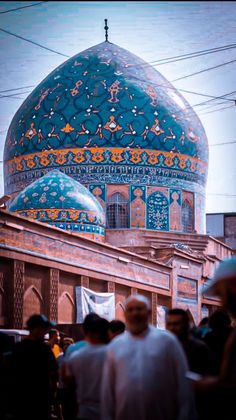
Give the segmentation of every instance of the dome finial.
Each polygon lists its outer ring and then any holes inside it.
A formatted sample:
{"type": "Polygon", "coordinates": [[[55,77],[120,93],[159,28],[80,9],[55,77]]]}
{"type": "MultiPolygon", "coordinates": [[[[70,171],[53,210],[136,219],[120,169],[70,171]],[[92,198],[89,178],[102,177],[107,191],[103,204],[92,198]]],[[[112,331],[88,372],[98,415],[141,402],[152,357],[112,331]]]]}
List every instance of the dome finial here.
{"type": "Polygon", "coordinates": [[[108,31],[109,27],[107,25],[107,21],[109,20],[105,19],[104,22],[105,20],[105,27],[104,25],[105,33],[105,41],[108,42],[108,31]]]}

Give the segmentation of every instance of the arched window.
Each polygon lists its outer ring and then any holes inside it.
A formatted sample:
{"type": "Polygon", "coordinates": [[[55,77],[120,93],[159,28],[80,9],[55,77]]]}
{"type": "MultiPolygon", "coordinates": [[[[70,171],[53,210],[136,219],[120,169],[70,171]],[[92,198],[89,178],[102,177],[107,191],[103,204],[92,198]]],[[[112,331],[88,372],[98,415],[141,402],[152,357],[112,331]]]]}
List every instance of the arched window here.
{"type": "Polygon", "coordinates": [[[187,232],[189,233],[194,231],[194,219],[193,208],[190,202],[186,199],[185,199],[182,204],[182,222],[183,232],[187,232]]]}
{"type": "Polygon", "coordinates": [[[113,229],[124,228],[128,228],[128,202],[127,200],[121,193],[117,192],[112,195],[109,199],[107,205],[106,217],[107,219],[107,228],[113,229]]]}

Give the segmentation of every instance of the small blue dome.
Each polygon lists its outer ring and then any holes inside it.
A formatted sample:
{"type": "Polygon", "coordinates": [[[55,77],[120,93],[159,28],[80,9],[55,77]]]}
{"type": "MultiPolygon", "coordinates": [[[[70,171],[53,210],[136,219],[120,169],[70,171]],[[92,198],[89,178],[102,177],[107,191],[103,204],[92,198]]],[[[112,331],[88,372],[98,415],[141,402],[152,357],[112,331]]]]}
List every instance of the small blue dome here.
{"type": "Polygon", "coordinates": [[[93,195],[83,186],[78,182],[58,170],[53,170],[31,184],[22,191],[12,202],[9,207],[9,211],[15,212],[20,215],[44,222],[63,229],[75,231],[83,233],[87,236],[96,235],[92,238],[99,236],[104,236],[105,218],[103,208],[93,195]]]}

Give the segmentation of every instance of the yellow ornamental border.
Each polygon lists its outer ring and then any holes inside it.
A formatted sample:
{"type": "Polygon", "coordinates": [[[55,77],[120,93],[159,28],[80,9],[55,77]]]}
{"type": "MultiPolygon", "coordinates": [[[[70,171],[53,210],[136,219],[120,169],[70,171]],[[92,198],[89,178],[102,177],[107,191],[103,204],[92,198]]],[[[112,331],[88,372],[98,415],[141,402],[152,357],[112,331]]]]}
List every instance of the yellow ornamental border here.
{"type": "Polygon", "coordinates": [[[89,150],[92,154],[91,159],[94,163],[100,163],[104,161],[103,154],[105,152],[110,151],[111,155],[111,162],[118,163],[126,160],[122,156],[123,152],[129,151],[131,155],[129,160],[135,164],[141,162],[141,154],[145,152],[147,155],[147,164],[154,166],[158,161],[159,155],[164,155],[163,166],[171,167],[176,156],[180,161],[179,166],[183,171],[186,167],[186,162],[188,158],[191,161],[190,172],[195,172],[197,167],[201,174],[205,173],[208,164],[197,158],[178,153],[168,152],[156,150],[144,149],[113,148],[72,148],[74,149],[51,150],[15,157],[7,162],[6,163],[8,174],[13,174],[24,170],[23,161],[25,161],[26,167],[33,170],[36,166],[34,159],[36,156],[42,166],[46,167],[50,164],[49,155],[52,154],[55,156],[55,162],[59,164],[66,164],[66,155],[71,151],[75,156],[70,160],[79,164],[87,160],[84,156],[85,152],[89,150]]]}
{"type": "MultiPolygon", "coordinates": [[[[101,224],[105,224],[105,217],[103,214],[99,214],[93,211],[81,210],[61,209],[44,209],[38,208],[40,209],[33,209],[17,210],[13,212],[20,214],[25,213],[27,213],[28,217],[35,219],[37,218],[38,211],[39,212],[45,212],[50,220],[54,221],[58,216],[59,212],[64,211],[62,212],[68,213],[70,218],[74,221],[78,218],[81,213],[85,213],[88,217],[89,222],[91,222],[91,223],[99,216],[101,220],[101,224]]],[[[86,218],[85,216],[84,221],[86,218]]]]}

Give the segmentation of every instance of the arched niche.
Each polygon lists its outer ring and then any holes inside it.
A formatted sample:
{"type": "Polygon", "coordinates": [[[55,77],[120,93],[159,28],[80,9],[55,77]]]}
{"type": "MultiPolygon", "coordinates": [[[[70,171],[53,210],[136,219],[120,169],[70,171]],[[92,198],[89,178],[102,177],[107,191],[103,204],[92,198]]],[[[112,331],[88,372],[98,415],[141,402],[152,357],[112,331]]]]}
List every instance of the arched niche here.
{"type": "Polygon", "coordinates": [[[23,302],[23,326],[25,326],[28,319],[31,315],[38,313],[43,313],[43,300],[42,296],[38,290],[35,286],[31,286],[25,291],[24,295],[23,302]]]}
{"type": "Polygon", "coordinates": [[[75,322],[75,304],[73,299],[69,293],[67,292],[63,292],[59,299],[58,304],[58,323],[65,324],[70,324],[75,322]]]}
{"type": "Polygon", "coordinates": [[[183,232],[185,232],[190,233],[194,231],[194,209],[192,204],[186,197],[183,201],[182,206],[182,222],[183,232]]]}

